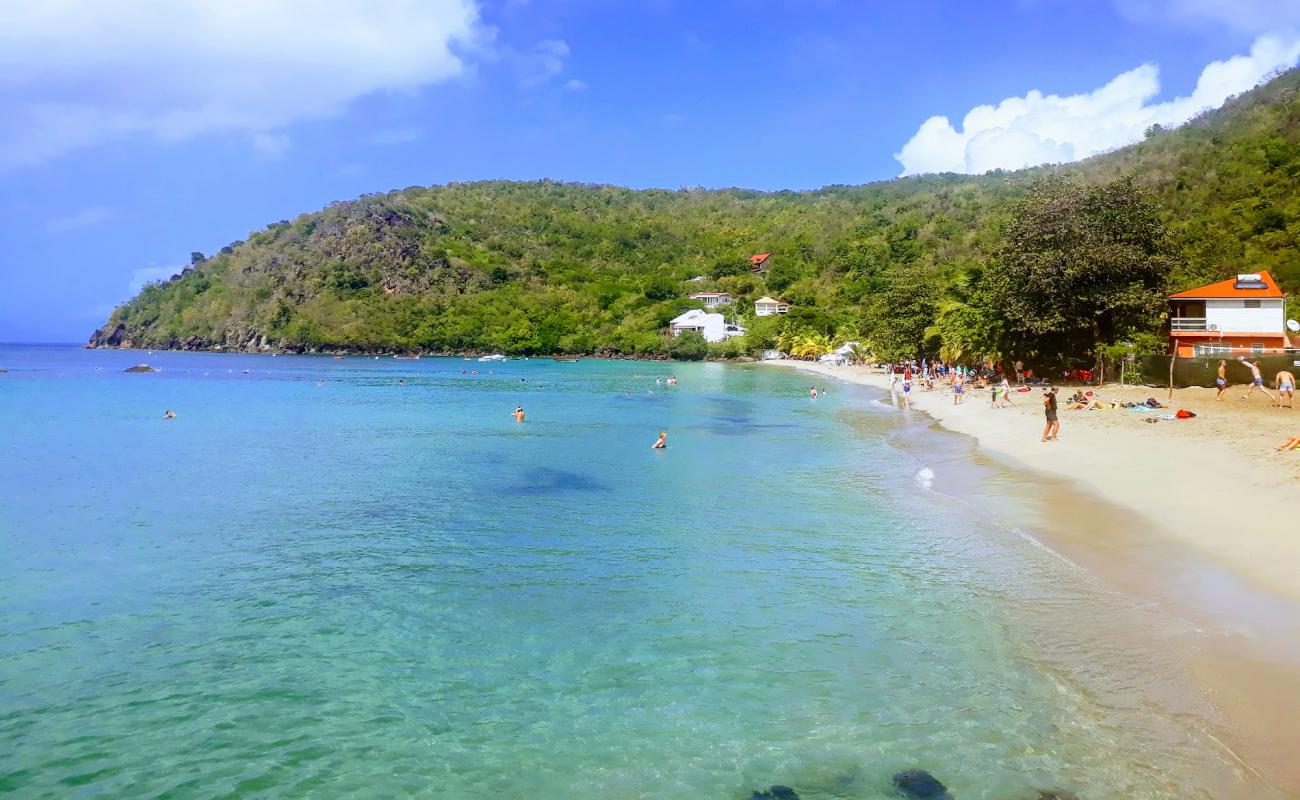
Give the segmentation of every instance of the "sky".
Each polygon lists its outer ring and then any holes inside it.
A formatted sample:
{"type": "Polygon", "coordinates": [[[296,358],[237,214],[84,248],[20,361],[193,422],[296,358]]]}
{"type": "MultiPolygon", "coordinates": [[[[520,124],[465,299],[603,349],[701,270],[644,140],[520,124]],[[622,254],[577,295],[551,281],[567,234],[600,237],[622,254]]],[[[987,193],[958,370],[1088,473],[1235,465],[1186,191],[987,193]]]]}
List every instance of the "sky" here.
{"type": "Polygon", "coordinates": [[[1150,124],[1174,125],[1300,60],[1300,0],[908,0],[274,0],[0,0],[0,342],[81,342],[144,283],[179,271],[194,250],[209,253],[266,225],[367,193],[451,181],[547,178],[645,187],[743,187],[771,190],[860,183],[928,172],[971,172],[1074,160],[1137,140],[1150,124]]]}

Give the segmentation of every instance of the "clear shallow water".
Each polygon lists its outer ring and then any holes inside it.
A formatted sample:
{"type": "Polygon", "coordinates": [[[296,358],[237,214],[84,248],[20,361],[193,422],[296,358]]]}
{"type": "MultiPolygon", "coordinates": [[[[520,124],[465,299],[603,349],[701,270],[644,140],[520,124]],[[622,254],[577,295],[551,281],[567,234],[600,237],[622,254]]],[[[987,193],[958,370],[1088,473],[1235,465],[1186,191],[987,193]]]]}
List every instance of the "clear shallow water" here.
{"type": "Polygon", "coordinates": [[[1036,798],[1036,788],[1069,787],[1088,797],[1208,797],[1230,766],[1200,735],[1197,713],[1151,697],[1137,676],[1164,668],[1087,631],[1089,617],[1140,628],[1144,614],[1098,588],[1066,562],[931,489],[963,469],[942,438],[851,386],[811,402],[805,377],[773,368],[619,362],[462,362],[111,352],[0,346],[0,486],[0,790],[24,797],[169,797],[742,798],[775,782],[794,786],[804,798],[890,798],[893,771],[924,766],[965,798],[1036,798]],[[121,374],[142,360],[164,369],[156,375],[121,374]],[[666,453],[648,448],[660,428],[671,432],[666,453]],[[507,416],[517,403],[530,415],[522,426],[507,416]],[[682,378],[677,388],[653,383],[671,372],[682,378]]]}

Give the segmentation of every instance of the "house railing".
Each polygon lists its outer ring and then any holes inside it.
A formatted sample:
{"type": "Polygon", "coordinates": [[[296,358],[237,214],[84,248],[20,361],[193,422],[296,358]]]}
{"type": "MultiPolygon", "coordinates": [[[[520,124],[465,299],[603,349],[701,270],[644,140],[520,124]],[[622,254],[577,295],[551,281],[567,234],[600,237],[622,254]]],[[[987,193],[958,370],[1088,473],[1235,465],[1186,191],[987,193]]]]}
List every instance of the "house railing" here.
{"type": "Polygon", "coordinates": [[[1170,320],[1171,324],[1171,330],[1175,332],[1202,331],[1207,331],[1207,317],[1175,317],[1170,320]]]}

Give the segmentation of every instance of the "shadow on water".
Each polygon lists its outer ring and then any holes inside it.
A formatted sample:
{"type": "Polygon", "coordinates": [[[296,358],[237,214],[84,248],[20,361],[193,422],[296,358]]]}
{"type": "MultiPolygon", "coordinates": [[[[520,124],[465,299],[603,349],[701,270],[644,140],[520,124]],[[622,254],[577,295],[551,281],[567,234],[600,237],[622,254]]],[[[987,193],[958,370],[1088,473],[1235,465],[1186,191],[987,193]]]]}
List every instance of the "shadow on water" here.
{"type": "Polygon", "coordinates": [[[504,493],[514,495],[544,495],[569,492],[581,492],[590,491],[605,492],[610,491],[611,487],[594,479],[572,471],[550,468],[542,468],[529,471],[526,477],[528,482],[504,488],[504,493]]]}

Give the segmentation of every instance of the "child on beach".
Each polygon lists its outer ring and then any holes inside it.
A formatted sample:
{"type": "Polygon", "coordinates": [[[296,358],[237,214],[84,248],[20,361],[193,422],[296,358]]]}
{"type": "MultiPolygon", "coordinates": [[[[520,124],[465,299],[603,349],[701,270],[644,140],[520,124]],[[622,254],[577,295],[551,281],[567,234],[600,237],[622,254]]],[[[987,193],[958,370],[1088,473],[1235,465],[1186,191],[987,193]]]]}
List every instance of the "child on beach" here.
{"type": "Polygon", "coordinates": [[[1226,373],[1226,360],[1220,360],[1217,370],[1216,384],[1217,388],[1217,392],[1215,400],[1221,402],[1223,397],[1227,390],[1226,373]]]}

